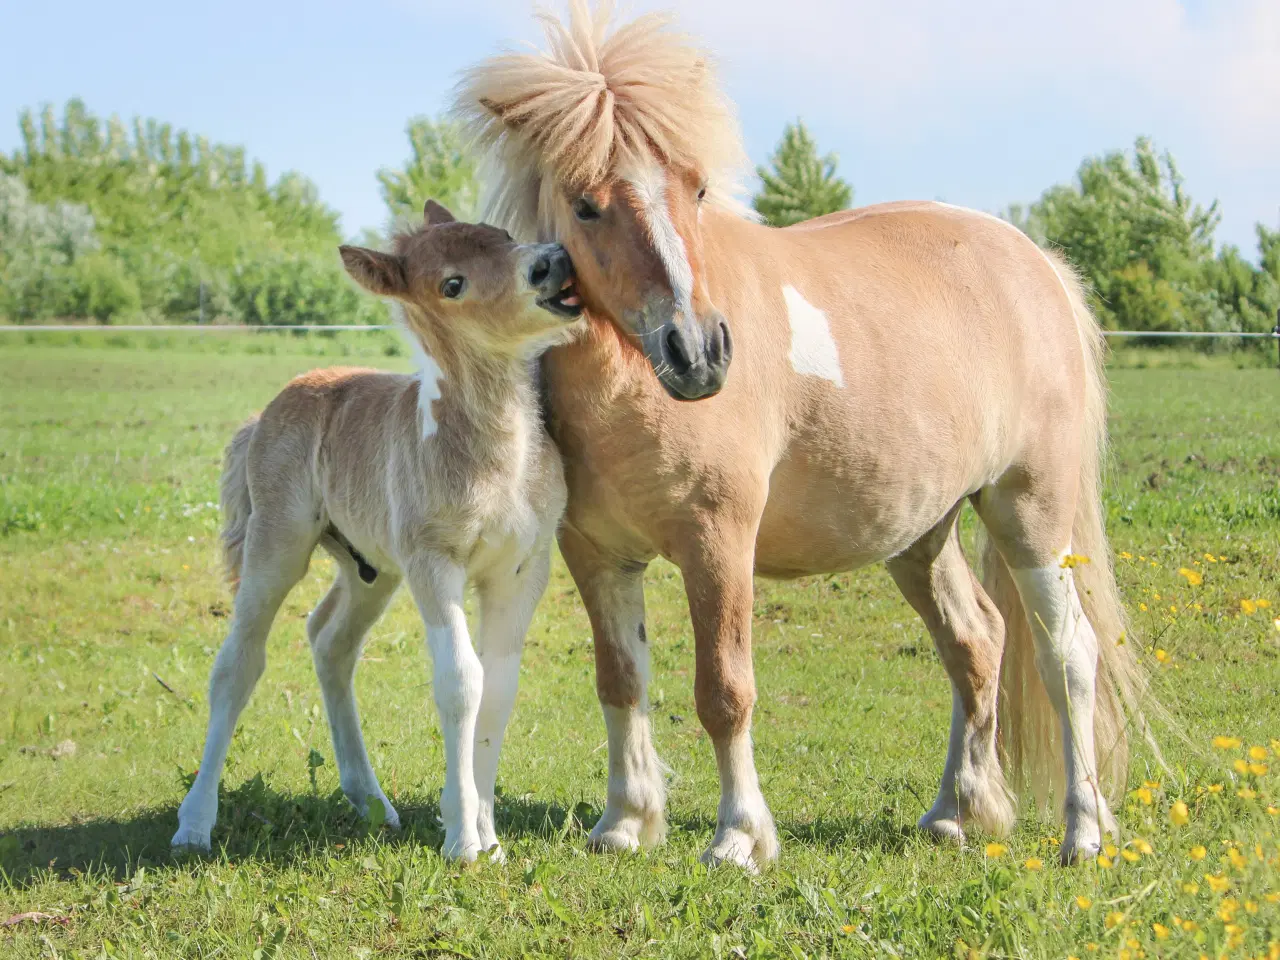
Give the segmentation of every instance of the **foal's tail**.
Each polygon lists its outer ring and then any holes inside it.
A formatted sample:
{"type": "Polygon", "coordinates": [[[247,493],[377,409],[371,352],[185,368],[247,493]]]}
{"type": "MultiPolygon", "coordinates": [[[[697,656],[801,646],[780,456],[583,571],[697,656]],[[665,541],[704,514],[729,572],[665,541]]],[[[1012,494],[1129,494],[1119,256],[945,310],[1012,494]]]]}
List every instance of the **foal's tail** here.
{"type": "Polygon", "coordinates": [[[243,555],[243,546],[252,506],[247,476],[247,463],[249,446],[260,418],[256,414],[240,427],[226,448],[220,484],[220,504],[224,521],[221,537],[227,574],[234,587],[238,588],[243,555]]]}
{"type": "MultiPolygon", "coordinates": [[[[1094,734],[1102,792],[1113,799],[1124,792],[1128,772],[1130,723],[1154,746],[1143,710],[1159,711],[1155,704],[1146,699],[1148,677],[1138,660],[1139,644],[1127,635],[1127,619],[1119,595],[1104,526],[1104,509],[1101,498],[1101,473],[1107,445],[1104,361],[1105,345],[1101,330],[1087,305],[1081,283],[1072,268],[1056,254],[1047,253],[1068,292],[1084,354],[1086,373],[1085,429],[1071,547],[1072,554],[1088,559],[1074,567],[1074,578],[1084,611],[1099,643],[1094,734]]],[[[1001,672],[998,726],[1004,754],[1015,784],[1032,788],[1042,802],[1049,784],[1063,784],[1060,724],[1036,667],[1034,636],[1009,570],[988,538],[984,554],[984,586],[1006,621],[1006,643],[1001,672]]]]}

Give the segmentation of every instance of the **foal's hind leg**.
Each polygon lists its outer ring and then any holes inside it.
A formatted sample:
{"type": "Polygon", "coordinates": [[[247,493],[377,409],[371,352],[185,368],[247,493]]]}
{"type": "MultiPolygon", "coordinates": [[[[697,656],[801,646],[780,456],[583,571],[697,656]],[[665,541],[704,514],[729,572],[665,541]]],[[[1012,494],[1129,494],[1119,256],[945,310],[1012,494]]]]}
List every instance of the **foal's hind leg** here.
{"type": "Polygon", "coordinates": [[[958,506],[938,525],[904,553],[888,561],[887,567],[902,593],[923,620],[932,637],[952,684],[952,716],[947,755],[939,791],[933,806],[918,822],[923,829],[964,842],[964,825],[973,820],[990,834],[1005,835],[1016,818],[1012,800],[1004,781],[995,749],[996,707],[1004,626],[1001,616],[976,579],[964,557],[955,528],[958,506]]]}
{"type": "Polygon", "coordinates": [[[340,575],[309,619],[307,624],[314,662],[321,689],[343,792],[362,815],[367,815],[370,797],[382,802],[387,823],[398,830],[400,818],[383,791],[373,770],[363,740],[354,689],[354,676],[365,636],[384,610],[400,582],[394,574],[379,572],[374,582],[367,585],[359,580],[355,565],[338,557],[340,575]]]}
{"type": "Polygon", "coordinates": [[[218,785],[237,720],[266,666],[265,648],[269,630],[281,603],[305,572],[317,538],[314,531],[264,523],[258,513],[252,514],[246,534],[241,580],[235,600],[231,630],[217,656],[211,676],[209,696],[210,716],[206,741],[198,775],[178,811],[179,827],[171,842],[174,847],[185,846],[208,849],[218,809],[218,785]]]}

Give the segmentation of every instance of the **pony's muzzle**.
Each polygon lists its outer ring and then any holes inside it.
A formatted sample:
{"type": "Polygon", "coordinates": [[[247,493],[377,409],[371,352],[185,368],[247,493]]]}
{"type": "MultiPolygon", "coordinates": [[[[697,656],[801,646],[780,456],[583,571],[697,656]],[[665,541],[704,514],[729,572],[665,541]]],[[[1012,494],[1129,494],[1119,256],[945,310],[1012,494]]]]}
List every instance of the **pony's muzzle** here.
{"type": "Polygon", "coordinates": [[[658,337],[659,362],[654,363],[655,373],[669,395],[678,400],[691,401],[712,397],[723,387],[732,355],[732,341],[728,326],[720,314],[712,313],[699,326],[672,321],[658,337]]]}

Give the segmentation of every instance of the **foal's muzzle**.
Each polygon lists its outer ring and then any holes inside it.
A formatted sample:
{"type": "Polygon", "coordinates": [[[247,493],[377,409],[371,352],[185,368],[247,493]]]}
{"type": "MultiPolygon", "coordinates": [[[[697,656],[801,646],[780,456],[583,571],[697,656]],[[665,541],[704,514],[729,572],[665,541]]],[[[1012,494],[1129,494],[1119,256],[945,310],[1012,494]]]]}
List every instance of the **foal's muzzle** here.
{"type": "Polygon", "coordinates": [[[731,360],[733,347],[728,325],[719,313],[712,313],[700,325],[673,320],[656,331],[647,354],[656,375],[670,396],[680,401],[693,401],[714,396],[723,387],[731,360]]]}

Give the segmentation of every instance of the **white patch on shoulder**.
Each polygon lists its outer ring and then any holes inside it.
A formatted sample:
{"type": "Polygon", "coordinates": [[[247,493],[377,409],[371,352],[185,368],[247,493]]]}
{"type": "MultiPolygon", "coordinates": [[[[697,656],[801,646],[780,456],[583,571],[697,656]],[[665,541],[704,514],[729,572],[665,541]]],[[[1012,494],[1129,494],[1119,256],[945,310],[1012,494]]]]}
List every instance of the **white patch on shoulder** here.
{"type": "Polygon", "coordinates": [[[843,390],[845,384],[837,347],[825,313],[807,301],[793,286],[785,285],[782,290],[791,332],[790,364],[798,374],[824,378],[843,390]]]}
{"type": "Polygon", "coordinates": [[[440,382],[444,379],[443,372],[436,361],[426,351],[419,340],[408,330],[402,326],[401,331],[414,359],[419,383],[418,396],[418,406],[423,439],[429,438],[438,431],[431,404],[442,396],[440,382]]]}
{"type": "Polygon", "coordinates": [[[667,203],[665,171],[656,165],[630,172],[626,179],[632,187],[640,207],[639,211],[641,219],[648,228],[654,248],[666,270],[671,287],[677,316],[692,317],[693,276],[684,242],[671,219],[667,203]]]}

